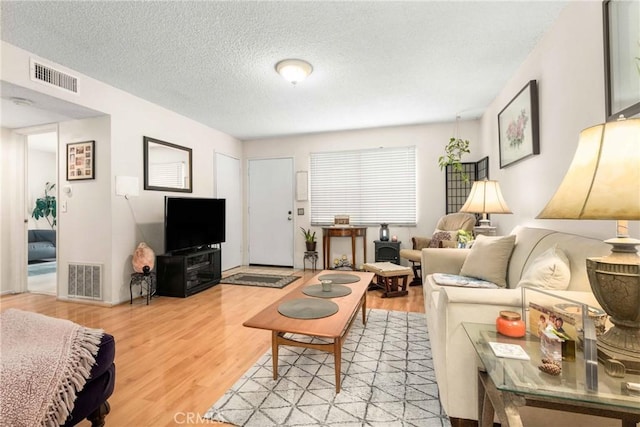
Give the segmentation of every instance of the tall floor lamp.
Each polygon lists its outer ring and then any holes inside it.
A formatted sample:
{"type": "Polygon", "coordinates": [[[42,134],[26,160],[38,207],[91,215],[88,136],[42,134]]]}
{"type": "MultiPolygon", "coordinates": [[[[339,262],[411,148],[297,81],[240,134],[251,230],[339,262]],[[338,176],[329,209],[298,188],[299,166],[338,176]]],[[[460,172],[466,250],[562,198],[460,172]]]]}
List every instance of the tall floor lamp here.
{"type": "Polygon", "coordinates": [[[635,247],[640,240],[628,237],[628,220],[640,220],[640,119],[621,119],[585,129],[581,132],[577,150],[567,173],[555,194],[536,218],[561,219],[596,219],[617,221],[617,237],[604,241],[612,246],[612,251],[607,257],[587,258],[586,262],[589,281],[595,297],[609,316],[614,326],[598,338],[598,355],[601,360],[609,363],[615,361],[622,363],[628,372],[640,374],[640,258],[635,247]]]}

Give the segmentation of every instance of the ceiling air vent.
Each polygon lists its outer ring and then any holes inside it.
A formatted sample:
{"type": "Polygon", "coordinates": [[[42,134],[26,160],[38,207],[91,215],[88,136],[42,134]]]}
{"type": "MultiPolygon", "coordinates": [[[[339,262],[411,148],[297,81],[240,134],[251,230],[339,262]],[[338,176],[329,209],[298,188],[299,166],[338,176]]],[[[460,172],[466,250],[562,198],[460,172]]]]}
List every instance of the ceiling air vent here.
{"type": "Polygon", "coordinates": [[[31,80],[46,84],[52,86],[77,94],[78,92],[78,79],[75,77],[55,69],[38,61],[31,59],[30,70],[31,80]]]}

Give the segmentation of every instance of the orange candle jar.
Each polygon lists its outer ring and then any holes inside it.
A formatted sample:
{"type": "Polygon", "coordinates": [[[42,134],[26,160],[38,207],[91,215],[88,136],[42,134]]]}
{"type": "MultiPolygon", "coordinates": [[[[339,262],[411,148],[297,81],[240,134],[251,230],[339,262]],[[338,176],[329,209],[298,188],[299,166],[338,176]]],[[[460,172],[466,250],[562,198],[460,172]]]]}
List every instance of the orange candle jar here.
{"type": "Polygon", "coordinates": [[[500,316],[496,320],[496,326],[497,332],[503,335],[516,338],[525,336],[526,331],[525,322],[521,318],[520,314],[516,312],[510,311],[500,311],[500,316]]]}

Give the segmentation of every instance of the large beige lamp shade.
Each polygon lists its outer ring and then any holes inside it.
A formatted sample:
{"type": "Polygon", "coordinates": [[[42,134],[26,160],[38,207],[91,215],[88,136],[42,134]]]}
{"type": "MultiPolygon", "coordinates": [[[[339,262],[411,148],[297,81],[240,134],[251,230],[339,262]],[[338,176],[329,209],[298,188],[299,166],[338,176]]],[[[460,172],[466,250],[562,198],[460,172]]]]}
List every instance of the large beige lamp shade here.
{"type": "Polygon", "coordinates": [[[512,213],[506,203],[502,195],[498,181],[484,180],[474,182],[468,197],[465,203],[460,210],[460,212],[477,213],[483,214],[483,218],[479,221],[481,226],[489,226],[490,222],[487,218],[487,214],[508,214],[512,213]]]}
{"type": "Polygon", "coordinates": [[[577,219],[640,220],[640,119],[628,119],[590,127],[581,132],[577,150],[567,173],[554,196],[540,213],[537,218],[577,219]]]}
{"type": "Polygon", "coordinates": [[[562,219],[597,219],[617,221],[617,237],[604,241],[612,245],[612,253],[605,257],[586,259],[587,271],[591,287],[598,301],[609,315],[614,326],[597,339],[599,358],[609,367],[621,364],[630,372],[640,373],[640,259],[635,247],[640,241],[628,236],[628,220],[640,220],[640,119],[624,119],[588,128],[581,132],[577,150],[567,173],[555,194],[537,218],[562,219]]]}

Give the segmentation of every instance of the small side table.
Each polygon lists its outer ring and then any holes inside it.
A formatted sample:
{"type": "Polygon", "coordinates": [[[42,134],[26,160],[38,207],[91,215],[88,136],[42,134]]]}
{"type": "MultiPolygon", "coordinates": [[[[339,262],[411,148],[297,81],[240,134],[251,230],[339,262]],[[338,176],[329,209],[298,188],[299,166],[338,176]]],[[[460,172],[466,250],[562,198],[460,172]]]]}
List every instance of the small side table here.
{"type": "Polygon", "coordinates": [[[539,375],[537,366],[541,362],[540,339],[528,333],[522,338],[510,338],[499,335],[495,330],[495,324],[483,324],[462,322],[462,326],[479,359],[477,408],[480,427],[493,427],[494,416],[498,417],[502,426],[509,427],[524,426],[519,411],[519,407],[526,406],[551,409],[560,411],[586,414],[619,419],[621,427],[635,427],[640,420],[640,408],[636,397],[627,393],[621,384],[626,381],[635,382],[640,381],[639,375],[625,375],[624,379],[608,376],[602,363],[598,363],[598,391],[590,391],[585,386],[585,364],[584,355],[581,351],[577,352],[575,361],[563,361],[562,379],[544,374],[539,375]],[[522,360],[497,357],[487,344],[494,341],[519,345],[528,353],[532,360],[522,360]]]}
{"type": "Polygon", "coordinates": [[[306,271],[306,261],[310,261],[312,271],[315,272],[317,268],[318,255],[318,251],[305,251],[303,261],[303,271],[306,271]]]}
{"type": "Polygon", "coordinates": [[[332,227],[322,227],[323,233],[323,257],[324,269],[328,270],[331,269],[331,264],[330,260],[331,254],[331,237],[351,237],[352,257],[352,270],[356,271],[356,237],[362,237],[363,255],[363,262],[366,262],[366,233],[367,227],[347,226],[344,227],[334,226],[332,227]]]}
{"type": "Polygon", "coordinates": [[[152,271],[148,273],[150,274],[138,273],[136,272],[131,274],[130,287],[130,304],[133,304],[133,292],[132,290],[134,285],[140,285],[140,296],[144,295],[142,290],[147,289],[146,298],[146,304],[149,305],[150,299],[155,295],[156,289],[156,273],[152,271]]]}

